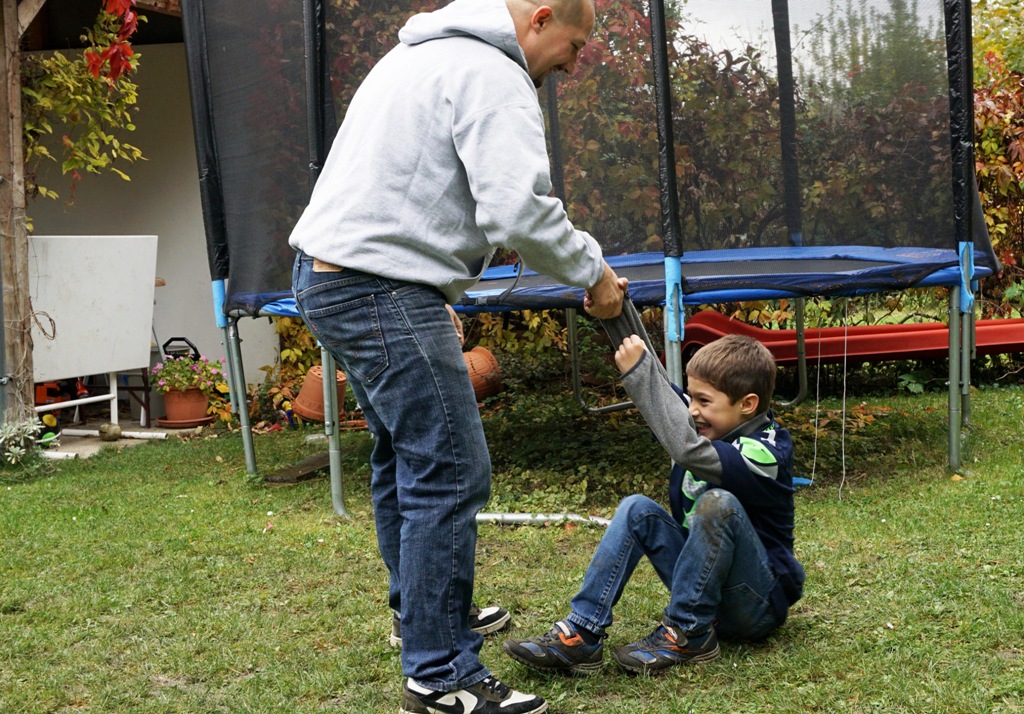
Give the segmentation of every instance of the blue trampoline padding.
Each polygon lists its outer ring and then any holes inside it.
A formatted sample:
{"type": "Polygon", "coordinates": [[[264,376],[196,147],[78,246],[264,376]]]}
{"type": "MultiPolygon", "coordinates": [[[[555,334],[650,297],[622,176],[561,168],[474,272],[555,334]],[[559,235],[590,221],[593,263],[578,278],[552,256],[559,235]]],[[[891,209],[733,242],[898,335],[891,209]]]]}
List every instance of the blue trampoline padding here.
{"type": "MultiPolygon", "coordinates": [[[[823,295],[856,295],[915,287],[952,286],[960,282],[958,253],[955,249],[913,248],[890,248],[847,246],[737,249],[689,252],[680,258],[683,281],[683,301],[689,305],[823,295]]],[[[619,275],[630,278],[630,297],[636,305],[664,305],[664,254],[653,252],[606,258],[619,275]]],[[[505,308],[582,307],[583,289],[554,284],[534,271],[525,269],[516,286],[504,302],[505,308]]],[[[494,301],[515,281],[515,266],[499,266],[486,271],[482,280],[467,293],[459,307],[467,312],[501,309],[494,301]]],[[[977,278],[991,275],[991,268],[978,266],[977,278]]]]}
{"type": "MultiPolygon", "coordinates": [[[[293,294],[289,291],[284,292],[264,293],[242,293],[232,296],[228,303],[232,305],[260,305],[257,316],[277,316],[300,317],[293,294]]],[[[251,315],[250,311],[236,310],[231,313],[237,316],[251,315]]]]}
{"type": "MultiPolygon", "coordinates": [[[[958,251],[954,249],[914,248],[888,248],[849,246],[736,249],[690,252],[680,258],[683,281],[683,302],[692,305],[825,295],[851,296],[918,287],[955,286],[961,282],[958,251]]],[[[582,308],[584,289],[552,283],[550,278],[524,268],[514,290],[500,303],[496,302],[516,279],[517,267],[506,265],[489,268],[476,286],[465,294],[457,309],[463,312],[503,311],[526,308],[582,308]]],[[[663,305],[665,300],[664,253],[658,252],[606,257],[618,274],[630,279],[630,298],[637,305],[663,305]]],[[[291,292],[234,295],[228,304],[261,305],[259,315],[299,316],[291,292]]],[[[977,265],[975,279],[992,275],[991,266],[977,265]]]]}

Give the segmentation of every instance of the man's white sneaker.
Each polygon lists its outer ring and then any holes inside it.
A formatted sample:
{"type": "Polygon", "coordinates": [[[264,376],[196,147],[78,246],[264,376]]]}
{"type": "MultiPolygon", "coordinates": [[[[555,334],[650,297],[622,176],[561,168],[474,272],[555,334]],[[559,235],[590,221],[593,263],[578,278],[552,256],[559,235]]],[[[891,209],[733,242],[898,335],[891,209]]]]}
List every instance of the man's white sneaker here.
{"type": "Polygon", "coordinates": [[[399,714],[540,714],[548,710],[548,703],[542,698],[513,690],[492,677],[488,677],[480,682],[469,687],[449,692],[439,692],[425,688],[408,679],[404,688],[399,714]]]}

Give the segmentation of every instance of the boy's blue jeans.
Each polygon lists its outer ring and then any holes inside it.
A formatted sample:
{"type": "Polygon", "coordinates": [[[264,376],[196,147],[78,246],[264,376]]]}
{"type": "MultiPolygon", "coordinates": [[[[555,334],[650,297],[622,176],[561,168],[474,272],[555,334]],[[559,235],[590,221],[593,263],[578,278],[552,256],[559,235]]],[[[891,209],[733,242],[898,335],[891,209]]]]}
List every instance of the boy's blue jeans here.
{"type": "Polygon", "coordinates": [[[642,556],[648,557],[661,580],[670,589],[670,601],[664,612],[664,622],[688,634],[702,635],[714,622],[717,634],[729,639],[756,640],[765,637],[776,627],[776,618],[768,600],[775,581],[765,550],[742,506],[733,494],[721,489],[710,489],[699,497],[690,516],[688,529],[683,529],[666,509],[647,497],[637,495],[629,496],[621,502],[590,563],[581,589],[571,602],[570,622],[600,635],[613,623],[612,611],[642,556]]]}
{"type": "Polygon", "coordinates": [[[475,516],[490,496],[491,466],[475,396],[454,327],[447,312],[443,295],[432,287],[390,280],[349,269],[331,272],[314,272],[313,259],[300,252],[294,266],[293,287],[300,312],[308,327],[344,370],[375,439],[371,460],[372,476],[371,488],[378,545],[390,576],[389,605],[402,616],[402,673],[427,687],[442,691],[469,687],[490,674],[477,659],[483,639],[467,627],[473,589],[477,530],[475,516]]]}

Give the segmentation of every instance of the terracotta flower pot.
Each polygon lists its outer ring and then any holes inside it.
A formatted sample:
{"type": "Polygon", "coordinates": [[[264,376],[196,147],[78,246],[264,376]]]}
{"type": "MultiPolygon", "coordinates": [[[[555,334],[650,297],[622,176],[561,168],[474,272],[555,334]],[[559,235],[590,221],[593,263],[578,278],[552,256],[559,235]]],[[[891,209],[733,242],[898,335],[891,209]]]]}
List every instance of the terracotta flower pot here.
{"type": "MultiPolygon", "coordinates": [[[[323,394],[323,371],[321,365],[309,368],[298,395],[292,402],[292,410],[305,420],[323,421],[325,412],[323,394]]],[[[347,378],[342,370],[336,370],[336,382],[338,409],[338,419],[345,419],[344,404],[344,399],[347,382],[347,378]]]]}
{"type": "Polygon", "coordinates": [[[207,411],[209,404],[209,397],[196,386],[183,391],[177,390],[171,390],[163,394],[166,413],[166,421],[170,423],[179,423],[200,422],[206,420],[208,416],[207,411]]]}

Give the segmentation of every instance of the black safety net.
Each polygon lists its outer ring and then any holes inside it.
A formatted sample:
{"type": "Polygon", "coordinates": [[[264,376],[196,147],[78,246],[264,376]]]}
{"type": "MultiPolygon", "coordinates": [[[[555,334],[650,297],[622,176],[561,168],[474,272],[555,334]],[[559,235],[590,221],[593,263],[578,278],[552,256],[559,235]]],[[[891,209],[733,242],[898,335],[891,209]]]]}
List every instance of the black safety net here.
{"type": "MultiPolygon", "coordinates": [[[[576,225],[594,234],[609,256],[648,254],[684,255],[686,279],[702,287],[743,276],[736,284],[747,291],[775,287],[783,266],[799,266],[816,277],[802,292],[835,287],[821,275],[844,274],[861,247],[872,271],[870,289],[900,288],[957,264],[957,242],[974,240],[977,263],[989,272],[997,268],[980,215],[972,170],[969,8],[965,0],[694,0],[660,3],[596,0],[598,26],[574,73],[541,90],[539,99],[550,117],[554,183],[576,225]],[[890,285],[874,262],[886,249],[921,249],[922,265],[900,264],[890,285]],[[735,250],[736,261],[713,260],[703,268],[699,255],[735,250]],[[764,269],[750,268],[750,260],[777,260],[764,269]],[[656,42],[662,25],[666,42],[656,42]]],[[[291,0],[182,0],[212,277],[228,279],[227,311],[257,315],[265,303],[289,294],[292,256],[286,238],[306,203],[319,166],[355,89],[372,66],[397,40],[397,32],[410,15],[446,4],[419,0],[291,0]]]]}

